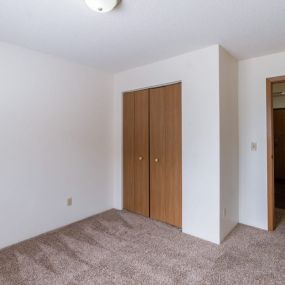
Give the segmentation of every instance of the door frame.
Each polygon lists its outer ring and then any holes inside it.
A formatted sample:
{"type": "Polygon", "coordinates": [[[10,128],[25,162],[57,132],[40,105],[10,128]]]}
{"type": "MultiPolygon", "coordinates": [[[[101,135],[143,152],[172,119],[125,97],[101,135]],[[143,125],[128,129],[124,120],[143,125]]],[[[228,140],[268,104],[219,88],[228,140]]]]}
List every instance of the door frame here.
{"type": "Polygon", "coordinates": [[[268,195],[267,199],[268,203],[268,231],[273,231],[275,228],[275,200],[274,195],[275,197],[274,182],[274,143],[273,108],[273,107],[272,84],[277,83],[285,82],[285,76],[279,76],[277,77],[266,78],[266,102],[267,108],[266,106],[267,114],[267,189],[268,195]]]}

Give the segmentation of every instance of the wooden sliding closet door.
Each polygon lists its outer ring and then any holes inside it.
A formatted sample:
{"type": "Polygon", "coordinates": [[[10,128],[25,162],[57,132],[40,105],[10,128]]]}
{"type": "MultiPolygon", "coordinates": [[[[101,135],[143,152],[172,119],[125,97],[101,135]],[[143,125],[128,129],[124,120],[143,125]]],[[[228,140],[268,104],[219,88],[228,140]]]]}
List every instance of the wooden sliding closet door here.
{"type": "Polygon", "coordinates": [[[181,83],[162,87],[150,89],[150,217],[173,225],[178,227],[182,227],[182,180],[181,127],[181,83]]]}
{"type": "Polygon", "coordinates": [[[149,217],[149,90],[143,90],[134,92],[135,98],[135,157],[135,212],[149,217]]]}
{"type": "Polygon", "coordinates": [[[123,141],[124,139],[123,148],[123,161],[124,181],[123,185],[124,189],[124,208],[130,211],[144,215],[149,217],[149,90],[141,90],[143,91],[129,92],[124,94],[123,127],[123,141]]]}

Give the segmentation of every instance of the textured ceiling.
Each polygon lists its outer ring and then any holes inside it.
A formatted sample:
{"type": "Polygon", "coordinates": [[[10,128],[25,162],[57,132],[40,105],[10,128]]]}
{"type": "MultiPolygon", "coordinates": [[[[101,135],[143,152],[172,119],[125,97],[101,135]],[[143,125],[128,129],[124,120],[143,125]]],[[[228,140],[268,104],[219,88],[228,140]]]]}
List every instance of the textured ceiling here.
{"type": "Polygon", "coordinates": [[[113,12],[106,14],[98,14],[88,9],[83,0],[0,0],[0,41],[8,42],[70,59],[105,70],[115,72],[148,63],[193,50],[219,43],[239,59],[247,58],[285,50],[285,0],[123,0],[121,5],[113,12]]]}

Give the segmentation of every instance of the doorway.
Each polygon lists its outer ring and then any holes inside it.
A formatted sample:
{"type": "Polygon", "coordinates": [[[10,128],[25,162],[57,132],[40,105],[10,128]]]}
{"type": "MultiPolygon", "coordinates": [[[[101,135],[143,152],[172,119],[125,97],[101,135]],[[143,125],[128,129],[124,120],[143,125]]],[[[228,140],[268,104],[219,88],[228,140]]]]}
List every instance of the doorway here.
{"type": "Polygon", "coordinates": [[[285,208],[285,76],[278,77],[270,78],[266,79],[267,91],[267,164],[268,196],[268,230],[273,231],[276,226],[276,217],[275,213],[277,208],[285,208]]]}

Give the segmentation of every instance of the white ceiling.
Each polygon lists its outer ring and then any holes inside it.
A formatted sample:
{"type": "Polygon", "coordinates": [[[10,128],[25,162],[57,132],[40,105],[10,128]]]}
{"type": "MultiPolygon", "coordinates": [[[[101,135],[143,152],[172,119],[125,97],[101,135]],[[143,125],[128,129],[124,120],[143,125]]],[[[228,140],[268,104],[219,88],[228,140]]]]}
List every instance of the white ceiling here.
{"type": "Polygon", "coordinates": [[[123,0],[119,8],[109,14],[98,14],[88,9],[83,0],[0,0],[0,40],[60,56],[94,66],[100,69],[114,72],[145,64],[193,50],[219,43],[239,59],[247,58],[285,50],[285,0],[123,0]]]}

